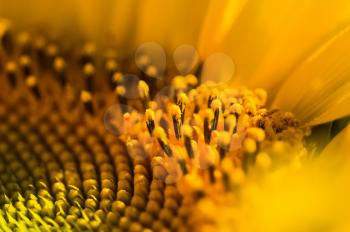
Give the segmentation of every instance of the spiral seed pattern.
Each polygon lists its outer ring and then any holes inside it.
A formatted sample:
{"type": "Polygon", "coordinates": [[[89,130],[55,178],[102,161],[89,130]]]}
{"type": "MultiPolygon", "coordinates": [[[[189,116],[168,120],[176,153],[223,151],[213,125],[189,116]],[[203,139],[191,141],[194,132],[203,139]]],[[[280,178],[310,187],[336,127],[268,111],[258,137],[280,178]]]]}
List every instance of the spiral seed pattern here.
{"type": "MultiPolygon", "coordinates": [[[[0,60],[0,126],[0,227],[4,231],[188,231],[196,229],[203,222],[195,205],[202,198],[213,198],[229,192],[235,193],[244,180],[258,172],[265,171],[279,163],[302,158],[301,154],[282,157],[276,154],[284,153],[290,144],[303,146],[303,140],[308,128],[302,128],[292,114],[265,108],[267,93],[261,89],[232,88],[211,83],[200,83],[199,75],[192,74],[181,76],[175,74],[172,67],[168,67],[169,73],[162,79],[155,79],[147,72],[140,72],[129,58],[119,57],[114,49],[106,48],[104,54],[91,43],[85,43],[78,51],[72,46],[65,46],[38,34],[20,33],[16,36],[9,24],[2,22],[0,60]]],[[[150,73],[157,73],[157,68],[148,62],[147,54],[143,54],[141,62],[150,73]]]]}

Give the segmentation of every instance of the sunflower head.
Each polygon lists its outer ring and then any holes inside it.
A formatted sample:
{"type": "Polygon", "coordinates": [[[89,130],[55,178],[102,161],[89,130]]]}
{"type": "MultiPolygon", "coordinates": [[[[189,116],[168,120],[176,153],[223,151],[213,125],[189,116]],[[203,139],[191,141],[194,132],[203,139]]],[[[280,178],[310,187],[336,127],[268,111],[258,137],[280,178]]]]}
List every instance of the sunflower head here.
{"type": "Polygon", "coordinates": [[[134,1],[110,1],[103,6],[96,1],[79,2],[62,1],[55,6],[42,0],[33,1],[28,8],[0,0],[7,11],[0,14],[9,16],[13,21],[0,19],[0,230],[7,231],[230,231],[281,231],[342,229],[348,227],[344,220],[344,207],[329,206],[335,192],[347,207],[346,188],[341,192],[347,171],[335,168],[348,161],[338,157],[329,158],[329,150],[325,149],[325,158],[315,159],[322,147],[345,126],[343,120],[312,127],[348,115],[349,111],[348,53],[349,27],[330,33],[335,24],[346,21],[348,4],[338,4],[342,7],[328,7],[327,3],[310,4],[301,11],[298,4],[287,1],[283,4],[270,0],[262,2],[252,1],[180,1],[175,4],[152,0],[142,3],[134,1]],[[321,14],[336,11],[338,16],[324,22],[324,28],[316,27],[314,17],[306,21],[284,17],[292,12],[298,16],[314,7],[321,14]],[[340,218],[328,216],[328,212],[339,212],[340,218]],[[313,210],[299,206],[311,204],[313,210]],[[317,207],[320,201],[326,202],[322,207],[317,207]],[[315,187],[305,194],[310,185],[315,187]]]}

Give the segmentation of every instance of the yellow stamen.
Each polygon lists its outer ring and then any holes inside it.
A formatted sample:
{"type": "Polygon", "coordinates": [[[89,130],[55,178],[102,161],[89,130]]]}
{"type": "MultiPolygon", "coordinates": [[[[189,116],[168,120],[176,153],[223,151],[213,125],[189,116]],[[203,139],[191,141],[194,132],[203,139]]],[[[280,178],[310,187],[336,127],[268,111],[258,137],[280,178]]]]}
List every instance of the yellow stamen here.
{"type": "Polygon", "coordinates": [[[263,129],[255,127],[251,127],[247,129],[247,136],[252,138],[256,140],[258,142],[262,142],[265,138],[265,133],[263,129]]]}
{"type": "Polygon", "coordinates": [[[139,94],[141,98],[145,98],[149,97],[149,88],[146,82],[145,82],[141,80],[140,82],[139,80],[138,87],[139,94]]]}
{"type": "Polygon", "coordinates": [[[155,124],[154,120],[155,116],[154,111],[150,109],[147,109],[145,113],[145,117],[148,130],[151,136],[152,136],[154,128],[155,128],[155,124]]]}
{"type": "Polygon", "coordinates": [[[243,143],[244,151],[250,154],[251,154],[255,153],[257,149],[257,145],[255,140],[251,138],[246,138],[243,143]]]}
{"type": "Polygon", "coordinates": [[[116,93],[120,96],[124,96],[126,94],[126,90],[124,86],[117,86],[116,89],[116,93]]]}

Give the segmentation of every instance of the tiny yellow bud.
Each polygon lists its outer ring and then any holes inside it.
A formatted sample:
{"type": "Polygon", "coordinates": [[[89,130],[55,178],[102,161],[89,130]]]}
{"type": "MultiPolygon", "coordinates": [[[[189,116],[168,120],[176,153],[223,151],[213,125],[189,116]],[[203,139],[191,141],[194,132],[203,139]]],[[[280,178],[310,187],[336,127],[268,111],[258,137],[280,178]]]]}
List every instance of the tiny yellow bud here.
{"type": "Polygon", "coordinates": [[[251,138],[246,138],[243,143],[244,151],[250,154],[251,154],[255,153],[257,149],[257,145],[255,140],[251,138]]]}
{"type": "Polygon", "coordinates": [[[263,129],[256,127],[251,127],[247,129],[247,133],[248,137],[255,139],[258,142],[262,142],[265,138],[265,131],[263,129]]]}
{"type": "Polygon", "coordinates": [[[84,90],[81,92],[81,96],[80,96],[82,101],[84,102],[88,102],[92,100],[92,97],[90,92],[84,90]]]}

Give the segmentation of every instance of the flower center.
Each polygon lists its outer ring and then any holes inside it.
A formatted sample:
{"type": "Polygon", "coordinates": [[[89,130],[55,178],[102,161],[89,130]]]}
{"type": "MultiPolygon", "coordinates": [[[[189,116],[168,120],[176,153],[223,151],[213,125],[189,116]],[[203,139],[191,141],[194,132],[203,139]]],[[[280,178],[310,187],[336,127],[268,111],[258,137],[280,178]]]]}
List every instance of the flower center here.
{"type": "Polygon", "coordinates": [[[21,33],[15,41],[8,23],[1,23],[0,28],[1,49],[0,54],[1,67],[0,120],[0,217],[3,222],[1,226],[5,231],[26,228],[49,230],[57,229],[110,231],[112,227],[133,231],[158,231],[169,229],[176,231],[186,231],[196,223],[190,219],[197,201],[202,198],[229,192],[236,193],[244,180],[284,164],[296,162],[303,158],[303,139],[307,132],[290,113],[265,108],[267,93],[261,89],[234,88],[225,84],[201,83],[197,75],[174,76],[170,68],[163,79],[155,79],[159,72],[156,66],[149,64],[147,55],[143,55],[138,62],[145,66],[145,72],[140,73],[128,59],[121,59],[116,56],[113,49],[108,48],[103,58],[99,59],[95,46],[89,43],[78,52],[66,46],[51,42],[43,36],[21,33]]]}

